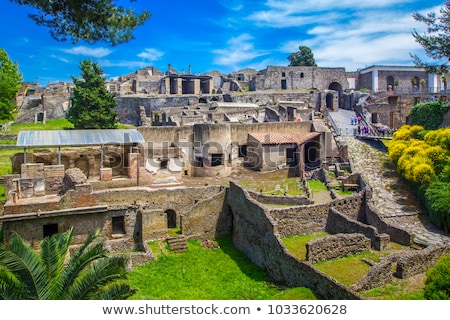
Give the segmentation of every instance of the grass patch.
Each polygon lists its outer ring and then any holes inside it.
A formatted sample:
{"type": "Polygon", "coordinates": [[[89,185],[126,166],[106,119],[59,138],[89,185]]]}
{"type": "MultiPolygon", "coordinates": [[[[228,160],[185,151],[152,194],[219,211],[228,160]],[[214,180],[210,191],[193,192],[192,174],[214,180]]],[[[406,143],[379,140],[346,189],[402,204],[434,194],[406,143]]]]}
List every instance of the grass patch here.
{"type": "Polygon", "coordinates": [[[73,128],[73,124],[68,121],[67,119],[63,118],[64,119],[48,120],[47,120],[45,124],[41,123],[42,122],[34,123],[32,122],[23,124],[15,123],[11,125],[10,130],[11,133],[17,133],[21,131],[28,130],[54,130],[69,129],[73,128]]]}
{"type": "Polygon", "coordinates": [[[378,251],[372,250],[358,254],[352,255],[345,257],[327,261],[318,261],[315,265],[319,270],[334,278],[341,283],[345,285],[351,285],[356,283],[368,273],[370,267],[367,263],[363,261],[363,258],[369,259],[377,263],[381,257],[386,256],[397,250],[411,250],[407,247],[404,247],[395,243],[391,243],[388,248],[382,251],[378,251]]]}
{"type": "Polygon", "coordinates": [[[12,164],[10,158],[11,157],[15,154],[21,152],[23,152],[23,149],[0,149],[0,176],[13,173],[12,172],[12,164]]]}
{"type": "Polygon", "coordinates": [[[361,296],[369,299],[384,300],[425,300],[423,289],[425,285],[425,275],[419,275],[406,279],[402,279],[402,280],[394,278],[390,283],[380,287],[365,291],[360,292],[361,296]]]}
{"type": "Polygon", "coordinates": [[[353,192],[348,190],[342,190],[342,188],[338,189],[336,191],[338,195],[343,196],[349,196],[353,195],[353,192]]]}
{"type": "MultiPolygon", "coordinates": [[[[66,119],[62,117],[61,119],[47,120],[45,124],[41,122],[36,123],[32,122],[23,124],[15,123],[12,124],[9,131],[5,131],[5,133],[17,133],[21,131],[28,130],[57,130],[72,129],[74,128],[73,124],[66,119]]],[[[123,124],[119,123],[117,126],[118,129],[125,129],[136,128],[132,125],[123,124]]]]}
{"type": "MultiPolygon", "coordinates": [[[[220,249],[206,249],[197,241],[188,241],[189,251],[176,254],[171,252],[165,247],[162,254],[158,255],[156,260],[135,268],[129,275],[130,282],[139,292],[130,299],[184,300],[283,300],[287,299],[302,300],[315,300],[316,298],[310,289],[302,288],[297,288],[282,290],[276,287],[270,280],[265,272],[254,264],[241,252],[234,247],[230,238],[217,239],[220,249]]],[[[148,244],[155,253],[159,253],[161,242],[156,241],[148,244]]]]}
{"type": "Polygon", "coordinates": [[[5,188],[3,184],[0,184],[0,201],[5,200],[7,200],[7,198],[5,194],[5,188]]]}
{"type": "Polygon", "coordinates": [[[306,260],[306,243],[312,240],[320,238],[329,235],[325,232],[318,232],[320,233],[315,233],[293,236],[287,237],[282,239],[283,243],[289,251],[301,260],[306,260]]]}
{"type": "Polygon", "coordinates": [[[323,191],[328,191],[328,190],[325,184],[321,181],[317,179],[313,180],[309,180],[307,181],[309,185],[309,186],[313,193],[317,193],[323,191]]]}

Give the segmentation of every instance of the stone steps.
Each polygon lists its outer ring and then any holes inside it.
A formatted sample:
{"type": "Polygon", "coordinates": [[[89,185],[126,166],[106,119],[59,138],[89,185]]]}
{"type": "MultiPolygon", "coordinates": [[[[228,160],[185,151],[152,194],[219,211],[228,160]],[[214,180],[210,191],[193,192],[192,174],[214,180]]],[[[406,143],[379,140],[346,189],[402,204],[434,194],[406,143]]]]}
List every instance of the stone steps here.
{"type": "Polygon", "coordinates": [[[188,250],[188,248],[185,236],[183,235],[179,235],[181,236],[170,237],[166,240],[170,250],[177,253],[182,252],[184,252],[188,250]]]}

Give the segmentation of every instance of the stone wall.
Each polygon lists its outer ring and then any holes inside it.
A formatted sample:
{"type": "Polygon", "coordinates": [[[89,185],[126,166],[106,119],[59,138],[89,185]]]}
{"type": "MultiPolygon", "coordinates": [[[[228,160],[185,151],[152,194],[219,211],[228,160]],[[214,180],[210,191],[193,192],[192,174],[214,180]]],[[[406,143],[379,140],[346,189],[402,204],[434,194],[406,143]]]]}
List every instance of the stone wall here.
{"type": "Polygon", "coordinates": [[[241,251],[254,263],[262,268],[275,282],[292,287],[304,286],[310,288],[322,299],[361,299],[357,293],[316,269],[313,265],[307,262],[298,260],[296,257],[289,253],[282,243],[278,229],[278,225],[271,217],[268,211],[262,207],[254,200],[249,196],[247,192],[235,184],[231,182],[227,198],[227,202],[233,214],[233,224],[232,239],[235,246],[241,251]]]}
{"type": "Polygon", "coordinates": [[[356,234],[340,234],[324,237],[310,241],[306,245],[306,260],[312,263],[323,260],[329,260],[343,257],[367,251],[371,249],[370,239],[362,234],[354,233],[356,234]]]}
{"type": "Polygon", "coordinates": [[[329,89],[331,82],[339,83],[342,89],[348,89],[349,86],[344,68],[324,68],[304,66],[290,66],[286,67],[268,66],[267,68],[257,74],[250,82],[250,90],[309,90],[314,88],[321,91],[329,89]]]}
{"type": "Polygon", "coordinates": [[[390,239],[388,235],[384,234],[379,234],[376,228],[370,225],[363,224],[363,223],[350,218],[347,216],[342,214],[335,208],[331,208],[329,212],[325,230],[329,233],[336,234],[341,233],[345,233],[349,234],[354,233],[359,233],[370,239],[372,247],[377,250],[381,250],[385,248],[389,243],[390,239]]]}
{"type": "Polygon", "coordinates": [[[409,252],[407,254],[401,255],[397,262],[397,268],[395,274],[396,277],[401,278],[406,278],[425,272],[429,268],[435,265],[440,257],[443,255],[450,253],[450,245],[439,245],[437,246],[433,246],[420,250],[409,252]]]}
{"type": "Polygon", "coordinates": [[[254,192],[248,191],[249,195],[254,199],[259,202],[265,204],[270,204],[289,205],[293,205],[297,206],[302,205],[309,205],[314,204],[314,201],[305,196],[281,196],[265,195],[254,192]]]}
{"type": "Polygon", "coordinates": [[[224,189],[223,191],[204,200],[199,201],[191,208],[184,213],[181,214],[181,226],[182,234],[191,239],[212,240],[217,237],[228,236],[231,234],[232,222],[231,214],[225,204],[226,190],[224,189]]]}
{"type": "Polygon", "coordinates": [[[271,209],[269,214],[277,224],[278,232],[282,238],[289,236],[310,233],[323,232],[325,229],[330,203],[318,204],[287,208],[271,209]]]}
{"type": "Polygon", "coordinates": [[[385,257],[381,258],[379,263],[374,264],[366,275],[351,288],[357,291],[368,290],[374,288],[390,283],[394,276],[402,279],[426,272],[426,270],[434,266],[440,257],[446,254],[450,253],[450,245],[436,245],[420,250],[402,252],[398,252],[385,257]]]}
{"type": "Polygon", "coordinates": [[[369,201],[365,200],[366,206],[365,204],[364,217],[359,218],[364,218],[364,222],[375,227],[379,233],[384,233],[389,235],[391,240],[397,243],[408,246],[413,242],[414,236],[407,231],[389,224],[382,219],[381,216],[374,207],[369,201]]]}
{"type": "MultiPolygon", "coordinates": [[[[331,207],[333,207],[351,217],[357,216],[357,215],[362,203],[362,196],[357,195],[351,197],[339,198],[327,203],[306,205],[297,206],[297,207],[271,209],[270,212],[271,217],[275,220],[278,226],[278,231],[281,237],[326,231],[329,212],[331,207]]],[[[354,233],[354,231],[348,233],[354,233]]]]}
{"type": "Polygon", "coordinates": [[[391,282],[393,274],[393,265],[396,260],[391,257],[385,257],[380,259],[380,262],[371,267],[368,273],[359,281],[355,284],[350,287],[356,291],[370,290],[370,289],[382,286],[391,282]]]}

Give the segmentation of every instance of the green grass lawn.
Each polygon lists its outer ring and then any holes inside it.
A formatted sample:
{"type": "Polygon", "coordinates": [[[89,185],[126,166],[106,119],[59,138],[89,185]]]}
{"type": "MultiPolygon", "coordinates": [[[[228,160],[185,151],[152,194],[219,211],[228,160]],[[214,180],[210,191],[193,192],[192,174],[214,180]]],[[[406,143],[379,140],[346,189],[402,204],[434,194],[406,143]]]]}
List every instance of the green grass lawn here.
{"type": "Polygon", "coordinates": [[[307,181],[310,188],[313,193],[318,193],[324,191],[328,191],[328,190],[325,184],[319,180],[309,180],[307,181]]]}
{"type": "MultiPolygon", "coordinates": [[[[133,299],[186,300],[284,300],[288,299],[297,300],[315,300],[316,298],[310,289],[305,288],[279,289],[270,280],[265,272],[255,265],[242,253],[233,246],[230,238],[222,238],[217,240],[220,248],[216,249],[209,249],[202,247],[200,243],[196,241],[188,242],[189,251],[182,253],[172,253],[166,247],[156,260],[135,268],[129,275],[132,286],[138,289],[138,293],[131,298],[133,299]]],[[[153,252],[159,253],[159,242],[149,244],[153,252]]]]}
{"type": "Polygon", "coordinates": [[[304,261],[306,258],[306,243],[312,240],[320,238],[329,234],[325,232],[318,232],[320,233],[303,234],[305,235],[293,236],[287,237],[282,239],[283,244],[285,245],[287,249],[299,259],[304,261]]]}
{"type": "MultiPolygon", "coordinates": [[[[54,130],[73,129],[73,124],[63,117],[62,119],[51,120],[47,120],[45,124],[41,123],[42,122],[36,123],[32,122],[23,124],[15,123],[12,124],[9,131],[2,132],[4,133],[18,133],[19,131],[30,130],[54,130]]],[[[124,129],[135,128],[135,126],[123,124],[118,124],[118,128],[124,129]]]]}

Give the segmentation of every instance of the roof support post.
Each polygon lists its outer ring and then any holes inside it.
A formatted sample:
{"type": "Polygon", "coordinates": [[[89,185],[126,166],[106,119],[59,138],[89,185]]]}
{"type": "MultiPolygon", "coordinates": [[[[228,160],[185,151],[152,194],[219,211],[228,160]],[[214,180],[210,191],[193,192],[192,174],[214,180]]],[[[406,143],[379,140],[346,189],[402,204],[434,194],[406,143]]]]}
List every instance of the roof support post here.
{"type": "Polygon", "coordinates": [[[103,146],[104,146],[102,143],[101,148],[101,153],[100,164],[100,168],[103,168],[103,161],[104,153],[103,146]]]}
{"type": "Polygon", "coordinates": [[[27,162],[26,147],[24,147],[24,164],[28,163],[27,162]]]}
{"type": "Polygon", "coordinates": [[[58,165],[61,165],[61,148],[62,147],[58,146],[58,165]]]}

